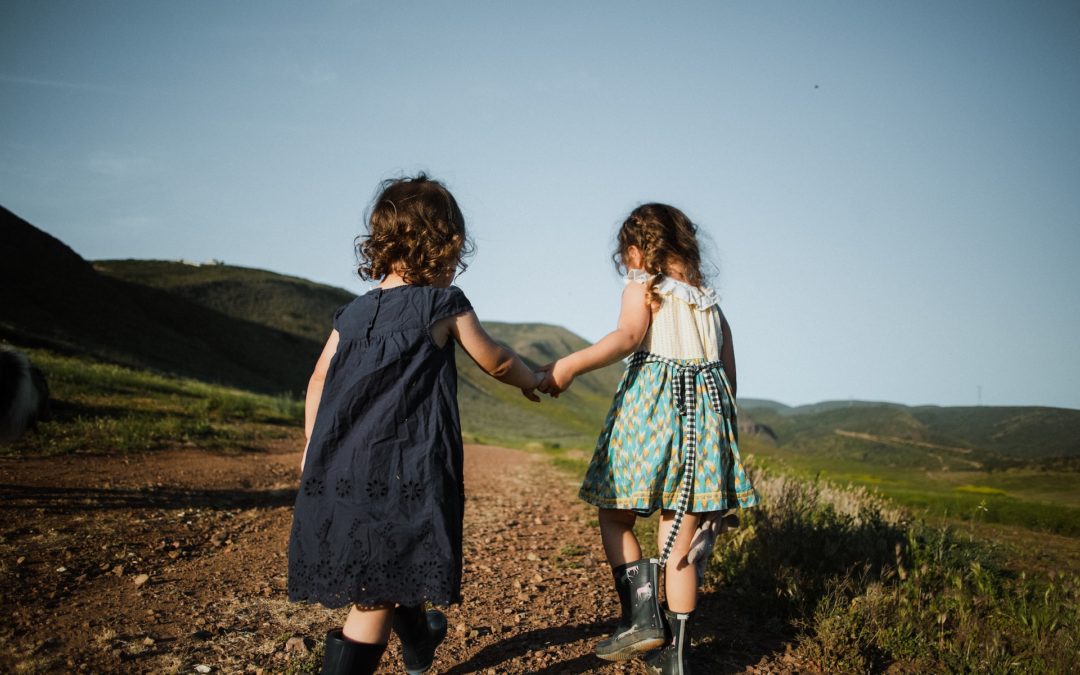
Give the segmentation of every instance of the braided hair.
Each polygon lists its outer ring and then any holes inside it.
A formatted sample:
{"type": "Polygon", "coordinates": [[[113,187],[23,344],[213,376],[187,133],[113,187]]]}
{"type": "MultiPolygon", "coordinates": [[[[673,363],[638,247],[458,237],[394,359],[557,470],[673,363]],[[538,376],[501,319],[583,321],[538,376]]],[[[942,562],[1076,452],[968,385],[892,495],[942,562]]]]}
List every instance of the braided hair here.
{"type": "Polygon", "coordinates": [[[646,203],[634,209],[620,227],[617,238],[617,247],[611,258],[620,272],[624,271],[627,252],[632,245],[641,251],[644,271],[651,276],[646,286],[646,300],[652,306],[657,309],[660,301],[655,297],[653,289],[663,276],[668,274],[674,264],[679,265],[687,282],[694,286],[702,286],[701,257],[697,236],[698,228],[680,209],[661,203],[646,203]]]}

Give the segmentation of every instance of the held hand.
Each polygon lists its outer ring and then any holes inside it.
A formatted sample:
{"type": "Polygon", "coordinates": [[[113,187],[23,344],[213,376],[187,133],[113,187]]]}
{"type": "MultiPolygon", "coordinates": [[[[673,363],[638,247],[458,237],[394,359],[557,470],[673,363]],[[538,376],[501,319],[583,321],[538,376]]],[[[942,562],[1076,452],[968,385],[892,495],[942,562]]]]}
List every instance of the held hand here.
{"type": "Polygon", "coordinates": [[[541,370],[546,372],[546,377],[541,386],[541,391],[547,393],[553,397],[557,397],[568,389],[577,375],[565,357],[545,366],[541,370]]]}
{"type": "Polygon", "coordinates": [[[532,388],[522,388],[521,391],[524,396],[531,401],[535,402],[539,402],[540,400],[539,396],[535,393],[536,389],[542,384],[545,378],[544,373],[538,372],[534,372],[535,381],[532,388]]]}
{"type": "MultiPolygon", "coordinates": [[[[537,385],[537,390],[550,396],[553,385],[550,374],[551,369],[554,365],[554,361],[541,367],[535,372],[540,379],[537,385]]],[[[557,397],[556,393],[553,397],[557,397]]]]}
{"type": "Polygon", "coordinates": [[[551,395],[552,383],[550,373],[556,362],[550,362],[537,369],[536,374],[541,378],[536,388],[542,393],[551,395]]]}

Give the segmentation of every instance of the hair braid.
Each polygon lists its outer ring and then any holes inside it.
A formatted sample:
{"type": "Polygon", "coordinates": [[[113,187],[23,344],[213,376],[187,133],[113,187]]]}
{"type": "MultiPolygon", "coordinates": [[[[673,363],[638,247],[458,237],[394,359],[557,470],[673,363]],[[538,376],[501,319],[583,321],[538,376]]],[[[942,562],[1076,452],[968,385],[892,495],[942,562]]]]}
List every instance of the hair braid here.
{"type": "Polygon", "coordinates": [[[690,284],[699,286],[703,283],[700,249],[697,239],[697,226],[681,211],[675,207],[659,203],[646,203],[634,209],[625,220],[619,230],[617,247],[612,258],[620,272],[624,267],[627,252],[632,245],[641,251],[643,269],[650,277],[646,287],[646,300],[652,306],[658,309],[659,302],[653,290],[661,277],[669,274],[673,267],[677,266],[690,284]]]}

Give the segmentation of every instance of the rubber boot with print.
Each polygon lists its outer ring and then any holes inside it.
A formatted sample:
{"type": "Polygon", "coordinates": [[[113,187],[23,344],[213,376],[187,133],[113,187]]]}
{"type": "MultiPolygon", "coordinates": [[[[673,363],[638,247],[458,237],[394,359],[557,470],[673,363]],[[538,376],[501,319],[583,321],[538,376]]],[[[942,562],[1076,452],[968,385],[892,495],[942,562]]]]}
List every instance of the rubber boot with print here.
{"type": "Polygon", "coordinates": [[[616,567],[612,570],[621,608],[621,616],[614,633],[599,643],[595,652],[599,658],[612,661],[627,660],[643,652],[661,647],[665,641],[663,621],[657,597],[659,562],[655,559],[642,559],[616,567]]]}

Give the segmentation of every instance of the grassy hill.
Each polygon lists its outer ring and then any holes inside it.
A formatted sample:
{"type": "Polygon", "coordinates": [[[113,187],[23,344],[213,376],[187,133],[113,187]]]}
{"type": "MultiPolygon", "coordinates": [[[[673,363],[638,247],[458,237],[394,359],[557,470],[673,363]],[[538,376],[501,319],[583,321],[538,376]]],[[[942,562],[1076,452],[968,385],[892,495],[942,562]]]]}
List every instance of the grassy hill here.
{"type": "Polygon", "coordinates": [[[744,418],[769,426],[777,436],[775,443],[755,439],[753,446],[760,461],[797,474],[870,487],[900,502],[944,517],[1017,525],[1080,537],[1080,411],[1038,407],[910,407],[894,404],[825,404],[792,408],[768,402],[743,401],[744,418]]]}
{"type": "Polygon", "coordinates": [[[25,346],[45,347],[59,353],[88,355],[105,362],[187,376],[265,393],[301,392],[322,342],[229,314],[166,291],[100,273],[68,246],[0,207],[0,338],[25,346]]]}
{"type": "MultiPolygon", "coordinates": [[[[133,283],[144,284],[206,306],[218,312],[304,338],[324,340],[330,328],[330,317],[335,309],[355,297],[348,291],[262,270],[216,264],[196,266],[174,261],[106,260],[93,263],[96,270],[111,277],[133,283]]],[[[459,398],[464,433],[469,440],[520,444],[534,442],[580,447],[592,445],[622,371],[618,365],[579,377],[573,389],[556,400],[544,399],[540,405],[529,402],[515,389],[502,385],[479,370],[462,350],[458,348],[459,398]]],[[[510,346],[535,367],[589,343],[558,325],[485,322],[485,326],[494,338],[510,346]]],[[[304,364],[309,371],[314,364],[313,357],[304,364]]]]}
{"type": "Polygon", "coordinates": [[[837,436],[871,435],[898,441],[907,441],[911,447],[971,455],[986,461],[1017,459],[1026,460],[1080,456],[1080,410],[1043,407],[949,407],[927,406],[912,407],[888,403],[852,402],[830,402],[795,408],[781,407],[773,402],[741,401],[741,406],[755,422],[767,424],[777,432],[783,444],[797,447],[818,444],[824,439],[837,436]]]}
{"type": "MultiPolygon", "coordinates": [[[[328,330],[333,311],[354,297],[345,290],[262,270],[224,265],[193,265],[174,261],[106,260],[88,263],[60,242],[5,211],[4,251],[26,253],[12,256],[5,281],[13,285],[15,303],[5,303],[0,318],[0,336],[21,345],[42,347],[66,354],[81,354],[112,363],[189,377],[269,393],[285,392],[300,396],[328,330]],[[24,263],[20,269],[13,268],[17,258],[24,263]]],[[[459,394],[464,432],[469,440],[520,444],[534,441],[564,447],[589,447],[594,441],[621,372],[620,364],[578,378],[573,389],[558,399],[535,404],[481,372],[459,348],[457,355],[460,375],[459,394]]],[[[589,343],[557,325],[490,323],[484,324],[495,338],[511,346],[535,366],[589,343]]]]}
{"type": "Polygon", "coordinates": [[[350,301],[354,295],[345,290],[315,283],[307,280],[257,269],[219,264],[191,264],[172,261],[146,260],[102,260],[93,262],[94,269],[105,275],[133,283],[166,291],[229,316],[270,327],[320,343],[324,342],[329,332],[330,318],[336,308],[350,301]]]}

